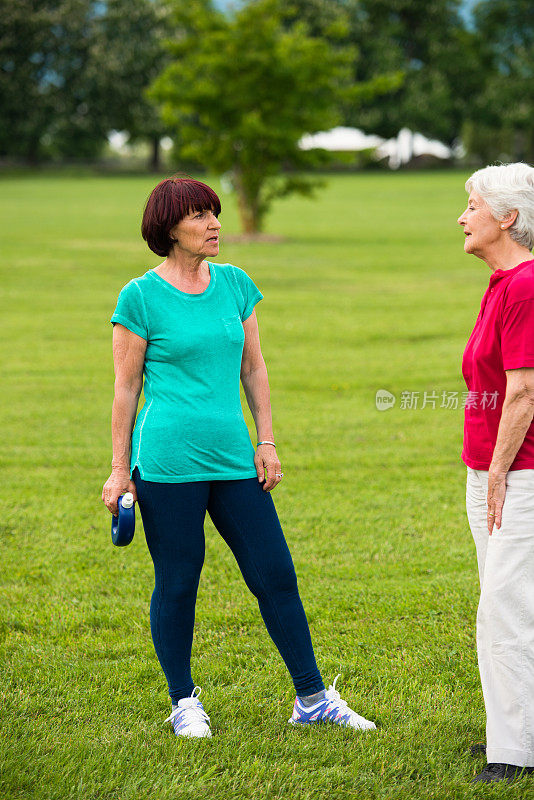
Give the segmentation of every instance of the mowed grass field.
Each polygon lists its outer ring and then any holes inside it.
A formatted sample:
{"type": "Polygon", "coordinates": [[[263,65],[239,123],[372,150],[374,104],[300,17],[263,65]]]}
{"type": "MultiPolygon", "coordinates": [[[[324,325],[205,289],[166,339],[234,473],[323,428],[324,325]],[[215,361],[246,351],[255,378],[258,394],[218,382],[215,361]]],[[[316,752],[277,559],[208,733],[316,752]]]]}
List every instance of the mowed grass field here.
{"type": "MultiPolygon", "coordinates": [[[[148,612],[154,576],[140,521],[131,547],[113,548],[109,532],[110,518],[99,497],[111,463],[110,412],[113,390],[110,319],[120,287],[162,260],[148,251],[138,232],[143,205],[155,177],[12,176],[1,180],[2,425],[1,470],[1,692],[0,797],[4,800],[180,800],[184,798],[385,798],[532,797],[534,780],[487,789],[468,785],[484,762],[467,754],[470,743],[484,740],[484,711],[476,663],[474,626],[478,593],[475,555],[464,511],[464,468],[462,462],[461,355],[490,275],[484,263],[463,254],[463,236],[455,220],[465,205],[464,173],[342,175],[330,177],[314,201],[293,197],[277,204],[267,219],[267,232],[284,237],[280,243],[223,243],[219,259],[245,268],[266,296],[257,308],[263,349],[270,376],[275,435],[286,478],[273,494],[294,559],[319,665],[328,686],[339,672],[338,688],[354,709],[377,722],[376,735],[329,728],[291,729],[287,724],[294,697],[293,686],[227,547],[207,520],[207,553],[199,591],[192,671],[213,726],[212,740],[178,741],[163,722],[170,709],[165,683],[153,650],[148,612]],[[374,394],[384,388],[398,397],[394,409],[377,412],[374,394]],[[418,409],[402,408],[401,392],[420,392],[418,409]],[[458,392],[458,409],[441,407],[442,392],[458,392]],[[421,408],[424,392],[437,394],[436,407],[421,408]]],[[[222,233],[239,231],[234,201],[223,193],[222,233]]]]}

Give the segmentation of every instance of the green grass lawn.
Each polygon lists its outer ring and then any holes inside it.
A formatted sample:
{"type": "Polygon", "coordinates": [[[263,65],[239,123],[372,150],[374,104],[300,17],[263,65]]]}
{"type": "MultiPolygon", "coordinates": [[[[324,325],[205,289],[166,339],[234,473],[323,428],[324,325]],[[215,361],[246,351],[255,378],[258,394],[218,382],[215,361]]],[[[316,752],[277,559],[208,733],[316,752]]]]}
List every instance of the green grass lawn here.
{"type": "MultiPolygon", "coordinates": [[[[484,762],[466,755],[470,743],[484,740],[484,713],[476,662],[474,624],[478,593],[475,555],[464,511],[464,468],[460,461],[463,410],[440,408],[442,391],[462,393],[461,355],[489,277],[485,264],[463,254],[463,236],[455,221],[466,200],[461,173],[334,175],[313,201],[299,198],[279,202],[268,218],[267,231],[284,237],[282,243],[223,243],[219,259],[245,268],[266,297],[257,308],[263,349],[270,375],[275,434],[286,478],[273,495],[293,555],[320,668],[328,685],[339,671],[338,687],[351,706],[379,724],[376,736],[329,728],[294,730],[287,725],[294,697],[292,684],[226,545],[208,522],[206,561],[200,584],[192,670],[212,722],[213,740],[178,741],[163,721],[171,708],[150,637],[148,610],[154,574],[139,520],[134,543],[124,550],[111,546],[108,514],[99,497],[111,459],[109,422],[113,388],[110,317],[121,286],[161,261],[147,250],[139,234],[142,206],[155,181],[152,177],[21,176],[3,179],[1,198],[3,372],[0,541],[2,572],[0,797],[4,800],[180,800],[184,798],[472,798],[489,794],[468,784],[484,762]],[[437,408],[402,409],[401,392],[438,392],[437,408]],[[376,390],[385,388],[397,396],[395,408],[380,413],[375,406],[376,390]]],[[[492,797],[531,798],[532,779],[488,790],[492,797]]],[[[223,232],[238,233],[235,204],[223,194],[223,232]]]]}

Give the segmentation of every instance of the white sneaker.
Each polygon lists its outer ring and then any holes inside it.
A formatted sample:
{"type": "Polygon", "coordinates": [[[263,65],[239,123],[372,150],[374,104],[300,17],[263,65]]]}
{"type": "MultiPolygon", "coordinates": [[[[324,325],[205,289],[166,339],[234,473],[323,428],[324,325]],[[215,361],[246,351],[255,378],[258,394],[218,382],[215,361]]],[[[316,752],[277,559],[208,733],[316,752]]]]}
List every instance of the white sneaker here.
{"type": "Polygon", "coordinates": [[[295,725],[301,724],[305,725],[328,722],[342,726],[351,727],[360,730],[376,730],[375,723],[364,718],[348,707],[347,702],[341,699],[339,692],[335,688],[337,680],[341,675],[337,675],[333,683],[325,693],[325,698],[309,708],[302,705],[298,697],[296,698],[292,715],[288,723],[295,725]]]}
{"type": "Polygon", "coordinates": [[[177,706],[172,712],[165,722],[171,721],[176,736],[197,737],[211,737],[212,735],[209,725],[210,719],[198,698],[201,692],[201,687],[195,687],[190,697],[179,700],[177,706]]]}

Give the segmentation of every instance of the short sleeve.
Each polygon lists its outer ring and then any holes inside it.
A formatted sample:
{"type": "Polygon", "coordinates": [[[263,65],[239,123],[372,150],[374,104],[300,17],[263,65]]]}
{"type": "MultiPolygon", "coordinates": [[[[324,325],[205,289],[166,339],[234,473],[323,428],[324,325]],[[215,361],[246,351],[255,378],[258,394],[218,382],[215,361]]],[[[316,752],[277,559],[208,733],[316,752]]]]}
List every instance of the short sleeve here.
{"type": "Polygon", "coordinates": [[[256,304],[263,299],[263,295],[249,276],[241,269],[237,267],[233,267],[233,273],[239,289],[240,301],[240,316],[242,321],[245,321],[251,314],[256,304]]]}
{"type": "Polygon", "coordinates": [[[141,290],[136,281],[130,281],[121,291],[119,295],[116,307],[111,319],[112,324],[120,323],[137,335],[148,340],[148,323],[146,309],[141,290]]]}
{"type": "Polygon", "coordinates": [[[511,304],[503,309],[503,322],[501,334],[501,348],[504,370],[534,367],[534,298],[529,298],[511,304]]]}

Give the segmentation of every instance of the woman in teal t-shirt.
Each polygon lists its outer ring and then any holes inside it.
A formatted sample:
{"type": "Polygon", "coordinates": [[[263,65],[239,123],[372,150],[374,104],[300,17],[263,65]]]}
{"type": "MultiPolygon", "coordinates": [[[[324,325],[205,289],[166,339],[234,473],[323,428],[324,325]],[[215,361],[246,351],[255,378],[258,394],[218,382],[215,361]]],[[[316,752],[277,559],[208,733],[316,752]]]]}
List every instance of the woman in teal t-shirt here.
{"type": "Polygon", "coordinates": [[[308,625],[298,591],[295,571],[270,493],[283,477],[273,437],[267,372],[261,351],[254,305],[263,297],[246,273],[235,266],[208,261],[219,253],[220,200],[210,187],[186,177],[163,180],[153,191],[144,210],[142,233],[150,248],[166,260],[122,288],[113,317],[113,348],[116,379],[112,416],[113,459],[111,476],[103,487],[102,498],[111,513],[117,513],[117,497],[130,490],[138,502],[155,571],[155,585],[149,612],[154,646],[168,683],[172,704],[171,720],[176,735],[211,736],[209,722],[192,679],[190,663],[197,589],[204,558],[204,522],[206,511],[234,554],[248,587],[257,597],[262,617],[293,679],[297,695],[290,723],[303,724],[327,720],[363,730],[375,726],[349,709],[333,685],[326,692],[314,655],[308,625]],[[256,424],[258,443],[256,451],[251,444],[240,401],[240,380],[256,424]],[[135,420],[140,389],[144,388],[145,403],[135,420]]]}

